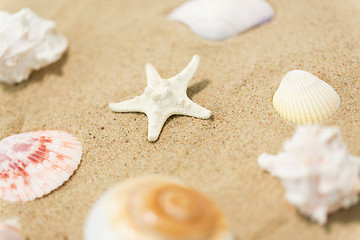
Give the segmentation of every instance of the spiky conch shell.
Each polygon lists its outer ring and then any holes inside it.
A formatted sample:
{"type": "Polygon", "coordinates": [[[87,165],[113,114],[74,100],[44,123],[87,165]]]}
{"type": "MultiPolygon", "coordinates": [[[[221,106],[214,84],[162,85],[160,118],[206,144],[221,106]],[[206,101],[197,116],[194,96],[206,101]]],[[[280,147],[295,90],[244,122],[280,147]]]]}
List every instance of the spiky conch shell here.
{"type": "Polygon", "coordinates": [[[0,81],[9,84],[19,83],[27,79],[33,70],[38,70],[46,66],[59,60],[66,50],[68,46],[68,42],[65,36],[55,33],[55,29],[56,23],[50,20],[43,19],[29,9],[25,8],[18,12],[13,14],[0,11],[0,81]]]}
{"type": "Polygon", "coordinates": [[[82,147],[75,137],[68,133],[54,130],[48,130],[44,131],[40,131],[23,133],[11,136],[0,141],[0,198],[7,201],[14,202],[22,202],[29,201],[44,196],[62,185],[73,173],[77,168],[80,162],[82,153],[82,147]]]}
{"type": "Polygon", "coordinates": [[[340,97],[331,86],[310,73],[300,70],[294,70],[286,74],[282,80],[279,87],[273,97],[273,104],[275,109],[279,114],[281,116],[290,121],[298,124],[317,123],[325,120],[333,114],[340,107],[340,97]]]}
{"type": "Polygon", "coordinates": [[[20,224],[18,219],[17,218],[13,218],[0,223],[0,240],[25,240],[25,238],[21,235],[20,230],[20,224]]]}
{"type": "Polygon", "coordinates": [[[258,159],[259,165],[281,180],[286,191],[286,199],[299,208],[300,212],[306,215],[321,224],[326,223],[328,214],[332,213],[342,208],[347,208],[355,204],[358,200],[358,194],[360,190],[360,157],[351,156],[341,138],[340,129],[336,127],[322,127],[318,125],[311,125],[303,126],[299,125],[293,137],[284,144],[284,150],[277,155],[261,154],[258,159]]]}
{"type": "Polygon", "coordinates": [[[87,219],[85,227],[85,240],[180,240],[195,240],[234,240],[227,227],[226,221],[223,215],[213,202],[197,191],[184,185],[176,179],[165,177],[149,176],[127,181],[107,191],[96,203],[90,212],[87,219]]]}
{"type": "Polygon", "coordinates": [[[270,5],[264,0],[192,0],[186,2],[182,5],[173,11],[168,16],[170,20],[181,22],[189,26],[192,30],[194,32],[201,37],[210,40],[217,41],[232,37],[241,32],[262,24],[272,19],[274,15],[274,11],[270,5]]]}

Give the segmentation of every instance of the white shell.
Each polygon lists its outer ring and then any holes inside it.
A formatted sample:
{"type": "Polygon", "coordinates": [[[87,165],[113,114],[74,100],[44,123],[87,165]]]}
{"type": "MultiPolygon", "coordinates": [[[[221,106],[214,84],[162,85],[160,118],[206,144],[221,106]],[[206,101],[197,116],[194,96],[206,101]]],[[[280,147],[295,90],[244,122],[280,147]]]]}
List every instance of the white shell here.
{"type": "Polygon", "coordinates": [[[300,70],[294,70],[285,75],[273,97],[273,104],[275,109],[281,116],[290,121],[298,124],[317,123],[325,120],[333,114],[340,107],[340,97],[331,86],[310,73],[300,70]]]}
{"type": "Polygon", "coordinates": [[[239,33],[264,23],[272,19],[274,15],[274,12],[271,6],[264,0],[192,0],[185,3],[175,10],[169,15],[169,19],[183,23],[187,25],[199,36],[206,39],[215,41],[224,39],[235,36],[239,33]]]}
{"type": "Polygon", "coordinates": [[[20,230],[20,224],[17,218],[13,218],[0,223],[0,240],[25,240],[25,238],[21,235],[20,230]]]}
{"type": "Polygon", "coordinates": [[[12,202],[20,202],[29,201],[44,196],[60,186],[70,177],[77,168],[80,162],[82,153],[82,145],[69,133],[52,130],[47,131],[41,131],[24,133],[11,136],[0,141],[0,198],[12,202]]]}
{"type": "Polygon", "coordinates": [[[347,208],[354,204],[358,201],[358,195],[360,188],[360,158],[350,155],[346,147],[341,138],[340,130],[335,127],[321,127],[317,125],[312,125],[308,126],[299,126],[292,138],[284,144],[284,150],[277,155],[263,154],[259,156],[258,161],[259,165],[281,180],[286,190],[286,199],[291,203],[298,207],[301,212],[321,224],[326,222],[328,214],[336,211],[341,208],[347,208]]]}
{"type": "Polygon", "coordinates": [[[43,19],[39,17],[29,9],[24,9],[14,14],[10,14],[6,12],[0,12],[0,81],[9,84],[13,84],[18,83],[28,78],[32,70],[37,70],[50,64],[57,61],[67,49],[68,43],[67,39],[64,36],[54,33],[55,22],[43,19]]]}
{"type": "Polygon", "coordinates": [[[96,203],[88,216],[85,227],[85,240],[181,240],[234,240],[228,229],[223,215],[215,205],[214,203],[197,191],[183,185],[178,180],[169,178],[150,176],[128,181],[117,186],[106,192],[96,203]]]}

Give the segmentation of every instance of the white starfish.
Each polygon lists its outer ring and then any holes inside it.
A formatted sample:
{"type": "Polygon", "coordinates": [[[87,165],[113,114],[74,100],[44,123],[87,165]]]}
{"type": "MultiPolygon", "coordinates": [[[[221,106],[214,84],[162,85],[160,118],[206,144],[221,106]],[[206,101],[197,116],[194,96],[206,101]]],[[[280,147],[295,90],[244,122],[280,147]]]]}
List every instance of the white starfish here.
{"type": "Polygon", "coordinates": [[[142,112],[146,114],[148,118],[148,141],[157,141],[164,123],[172,115],[185,115],[203,119],[207,119],[211,116],[211,112],[190,100],[186,94],[187,87],[198,67],[200,59],[198,55],[195,55],[185,69],[177,75],[169,79],[163,79],[151,64],[146,64],[146,70],[147,86],[143,94],[134,98],[133,99],[118,103],[110,103],[109,108],[115,112],[142,112]]]}

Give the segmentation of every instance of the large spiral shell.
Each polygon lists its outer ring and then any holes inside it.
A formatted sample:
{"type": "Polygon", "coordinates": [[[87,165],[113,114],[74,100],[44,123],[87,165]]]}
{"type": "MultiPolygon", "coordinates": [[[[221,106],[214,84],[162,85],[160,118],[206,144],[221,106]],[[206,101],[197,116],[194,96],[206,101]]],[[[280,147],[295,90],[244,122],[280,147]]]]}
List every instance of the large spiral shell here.
{"type": "Polygon", "coordinates": [[[85,229],[85,240],[92,240],[170,240],[232,240],[233,238],[229,232],[223,215],[213,202],[197,191],[183,185],[178,181],[170,178],[150,176],[137,179],[121,184],[104,194],[95,205],[88,217],[85,229]]]}

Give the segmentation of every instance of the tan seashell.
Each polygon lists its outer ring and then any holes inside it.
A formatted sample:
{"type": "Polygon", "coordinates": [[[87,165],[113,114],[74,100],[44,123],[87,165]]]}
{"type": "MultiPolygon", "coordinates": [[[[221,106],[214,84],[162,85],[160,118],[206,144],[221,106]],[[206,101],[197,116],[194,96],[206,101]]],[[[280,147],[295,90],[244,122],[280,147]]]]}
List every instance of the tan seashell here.
{"type": "Polygon", "coordinates": [[[20,224],[17,218],[13,218],[0,223],[0,240],[25,240],[25,238],[21,235],[20,230],[20,224]]]}
{"type": "Polygon", "coordinates": [[[290,121],[298,124],[317,123],[323,121],[332,115],[340,106],[340,97],[331,86],[310,73],[300,70],[294,70],[286,74],[280,84],[279,88],[275,93],[273,99],[273,104],[275,109],[281,116],[290,121]]]}
{"type": "Polygon", "coordinates": [[[95,205],[88,216],[85,228],[85,240],[92,240],[171,240],[233,240],[232,236],[229,232],[224,216],[214,203],[205,196],[197,191],[184,185],[180,182],[171,178],[150,176],[128,181],[113,188],[104,194],[95,205]]]}

